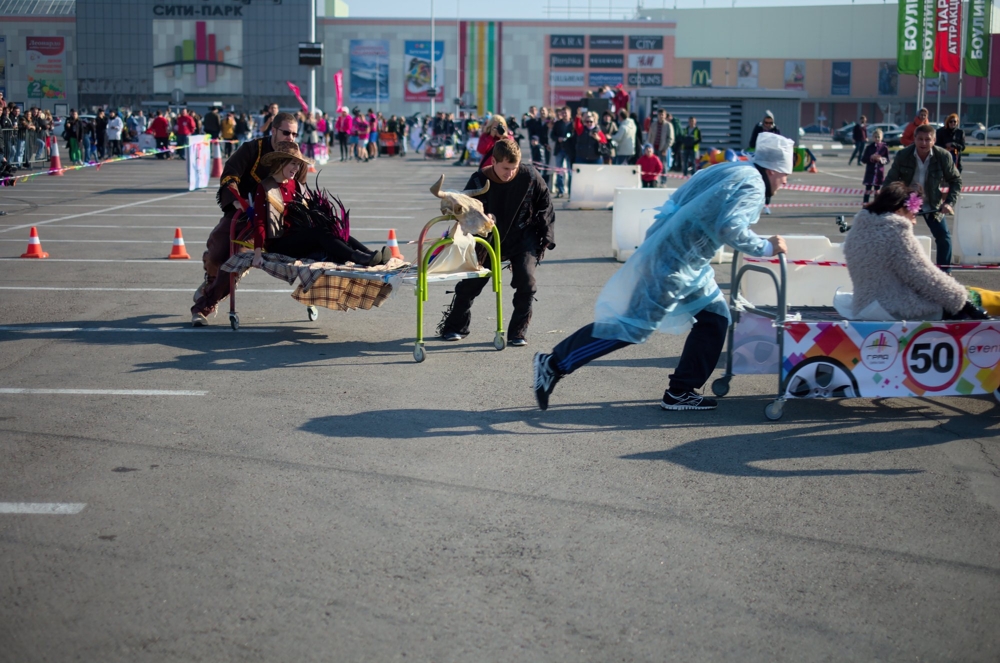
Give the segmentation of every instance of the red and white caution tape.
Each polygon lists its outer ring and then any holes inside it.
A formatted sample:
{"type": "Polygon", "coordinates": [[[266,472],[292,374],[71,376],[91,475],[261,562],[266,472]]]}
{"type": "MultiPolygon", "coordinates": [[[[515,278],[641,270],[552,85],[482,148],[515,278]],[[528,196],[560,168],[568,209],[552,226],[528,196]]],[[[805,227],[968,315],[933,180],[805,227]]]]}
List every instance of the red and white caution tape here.
{"type": "MultiPolygon", "coordinates": [[[[786,260],[786,265],[804,266],[841,267],[847,267],[846,263],[835,261],[809,260],[786,260]]],[[[949,269],[956,270],[995,270],[1000,269],[1000,265],[951,265],[949,269]]],[[[781,261],[776,257],[762,258],[744,255],[742,258],[745,262],[777,264],[781,261]]]]}

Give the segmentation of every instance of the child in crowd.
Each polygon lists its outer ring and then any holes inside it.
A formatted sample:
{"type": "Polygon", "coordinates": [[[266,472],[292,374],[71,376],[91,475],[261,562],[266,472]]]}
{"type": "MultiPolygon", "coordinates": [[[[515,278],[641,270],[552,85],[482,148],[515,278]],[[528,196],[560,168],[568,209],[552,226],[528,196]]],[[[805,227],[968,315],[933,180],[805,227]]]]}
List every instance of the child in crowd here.
{"type": "Polygon", "coordinates": [[[654,149],[651,143],[645,143],[643,147],[642,155],[637,162],[641,170],[642,188],[657,188],[660,175],[663,173],[664,167],[662,162],[654,153],[654,149]]]}

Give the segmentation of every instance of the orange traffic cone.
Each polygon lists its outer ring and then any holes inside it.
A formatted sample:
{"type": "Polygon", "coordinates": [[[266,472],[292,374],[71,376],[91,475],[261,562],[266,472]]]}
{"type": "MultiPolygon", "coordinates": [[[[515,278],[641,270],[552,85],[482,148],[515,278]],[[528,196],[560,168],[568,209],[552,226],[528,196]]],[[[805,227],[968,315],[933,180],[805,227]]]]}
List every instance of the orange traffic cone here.
{"type": "Polygon", "coordinates": [[[223,171],[223,165],[220,146],[219,142],[213,140],[212,145],[212,154],[211,152],[212,161],[210,177],[215,178],[221,178],[223,171]]]}
{"type": "Polygon", "coordinates": [[[53,141],[51,147],[51,154],[49,176],[61,176],[63,175],[58,146],[58,141],[53,141]]]}
{"type": "Polygon", "coordinates": [[[168,259],[190,259],[190,255],[187,253],[182,233],[180,228],[176,228],[175,232],[175,236],[172,249],[168,259]]]}
{"type": "Polygon", "coordinates": [[[388,235],[387,246],[391,248],[391,254],[393,258],[404,259],[398,247],[398,243],[395,230],[390,228],[388,235]]]}
{"type": "Polygon", "coordinates": [[[21,258],[48,258],[49,254],[43,251],[36,227],[32,227],[30,231],[29,244],[28,242],[27,252],[21,255],[21,258]]]}

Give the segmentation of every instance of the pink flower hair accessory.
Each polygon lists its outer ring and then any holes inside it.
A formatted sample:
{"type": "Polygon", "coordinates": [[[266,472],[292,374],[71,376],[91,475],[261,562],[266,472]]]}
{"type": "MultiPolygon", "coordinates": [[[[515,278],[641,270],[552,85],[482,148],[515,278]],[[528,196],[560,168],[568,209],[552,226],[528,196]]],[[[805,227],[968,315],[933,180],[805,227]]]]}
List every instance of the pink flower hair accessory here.
{"type": "Polygon", "coordinates": [[[907,199],[905,203],[905,207],[911,214],[915,214],[919,212],[923,203],[921,196],[915,192],[912,192],[907,199]]]}

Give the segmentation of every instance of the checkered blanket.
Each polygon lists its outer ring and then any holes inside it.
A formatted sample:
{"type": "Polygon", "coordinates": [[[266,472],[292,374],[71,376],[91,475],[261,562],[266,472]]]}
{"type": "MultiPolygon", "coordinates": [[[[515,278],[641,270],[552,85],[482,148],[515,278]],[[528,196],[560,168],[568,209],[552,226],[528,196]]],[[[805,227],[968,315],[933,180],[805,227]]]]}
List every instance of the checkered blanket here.
{"type": "MultiPolygon", "coordinates": [[[[409,267],[409,263],[394,258],[387,264],[374,267],[363,267],[350,263],[343,264],[297,260],[278,254],[264,253],[263,271],[290,284],[298,280],[299,284],[292,294],[293,298],[306,305],[321,306],[335,310],[370,309],[381,305],[392,292],[392,285],[385,282],[385,277],[400,273],[409,267]],[[357,273],[358,277],[325,274],[329,270],[357,273]],[[370,278],[376,274],[380,278],[370,278]]],[[[240,279],[249,271],[253,258],[253,252],[243,252],[233,256],[220,268],[224,271],[235,272],[240,279]]]]}

